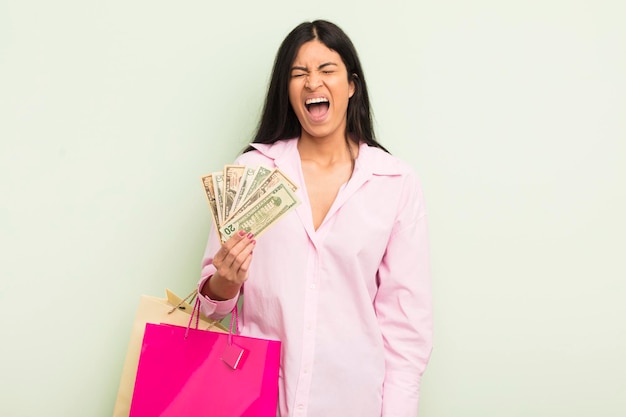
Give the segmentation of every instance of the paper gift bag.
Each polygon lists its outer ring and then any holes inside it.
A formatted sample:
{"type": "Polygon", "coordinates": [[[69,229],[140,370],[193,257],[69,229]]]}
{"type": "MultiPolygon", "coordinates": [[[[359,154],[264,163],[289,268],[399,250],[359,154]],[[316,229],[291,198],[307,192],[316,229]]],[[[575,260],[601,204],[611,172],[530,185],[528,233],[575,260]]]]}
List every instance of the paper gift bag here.
{"type": "Polygon", "coordinates": [[[280,358],[280,341],[275,341],[207,331],[180,326],[148,323],[145,330],[130,413],[131,417],[275,417],[278,397],[278,378],[280,358]]]}
{"type": "MultiPolygon", "coordinates": [[[[143,337],[146,323],[166,323],[185,326],[189,323],[193,307],[186,301],[196,295],[194,291],[183,299],[166,289],[167,298],[161,298],[143,295],[141,296],[136,314],[123,368],[113,413],[113,417],[128,417],[129,413],[143,337]]],[[[229,331],[218,322],[200,315],[199,328],[224,333],[229,331]]]]}

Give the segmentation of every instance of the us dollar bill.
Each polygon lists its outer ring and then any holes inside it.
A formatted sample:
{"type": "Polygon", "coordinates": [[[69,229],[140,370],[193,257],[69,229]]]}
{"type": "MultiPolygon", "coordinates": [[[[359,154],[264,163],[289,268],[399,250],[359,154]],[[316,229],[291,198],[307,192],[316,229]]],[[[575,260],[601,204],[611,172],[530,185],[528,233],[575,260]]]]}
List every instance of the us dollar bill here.
{"type": "Polygon", "coordinates": [[[285,182],[281,182],[266,193],[263,197],[259,199],[245,211],[231,220],[228,221],[219,229],[225,241],[240,229],[248,233],[253,233],[257,238],[261,235],[281,218],[297,207],[300,202],[296,195],[285,182]]]}
{"type": "Polygon", "coordinates": [[[263,166],[259,166],[256,170],[254,177],[246,193],[242,199],[247,200],[250,194],[270,175],[273,170],[263,166]]]}
{"type": "Polygon", "coordinates": [[[218,219],[218,226],[222,225],[224,218],[223,219],[224,196],[224,188],[223,186],[224,182],[224,178],[223,171],[220,171],[212,173],[212,179],[217,209],[218,219]]]}
{"type": "Polygon", "coordinates": [[[201,177],[201,178],[208,204],[210,208],[212,218],[214,223],[217,228],[220,226],[217,207],[213,182],[212,173],[207,175],[201,177]]]}
{"type": "Polygon", "coordinates": [[[241,179],[245,171],[245,166],[239,165],[226,165],[224,168],[224,190],[223,194],[224,198],[223,205],[223,219],[226,219],[230,217],[230,213],[232,208],[238,191],[241,185],[241,179]]]}
{"type": "Polygon", "coordinates": [[[261,182],[255,189],[248,193],[244,202],[242,202],[235,212],[232,212],[229,218],[223,220],[227,221],[240,215],[244,212],[259,199],[281,182],[285,184],[289,189],[295,193],[297,187],[283,172],[278,169],[273,169],[261,182]]]}
{"type": "Polygon", "coordinates": [[[235,212],[241,205],[247,192],[250,188],[256,172],[258,168],[253,167],[249,166],[245,166],[244,173],[241,179],[241,184],[231,207],[231,212],[235,212]]]}

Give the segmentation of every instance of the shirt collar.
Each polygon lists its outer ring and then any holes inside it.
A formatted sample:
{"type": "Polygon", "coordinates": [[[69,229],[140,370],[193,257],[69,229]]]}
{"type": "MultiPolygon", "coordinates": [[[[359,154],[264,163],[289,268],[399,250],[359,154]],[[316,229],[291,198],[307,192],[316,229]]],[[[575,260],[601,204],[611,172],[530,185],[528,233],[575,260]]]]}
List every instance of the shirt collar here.
{"type": "MultiPolygon", "coordinates": [[[[369,146],[362,142],[359,147],[359,155],[356,161],[355,168],[365,175],[392,176],[406,174],[406,165],[398,163],[398,159],[379,148],[369,146]]],[[[250,145],[265,156],[274,160],[276,166],[280,166],[286,163],[297,155],[297,138],[292,139],[280,140],[272,144],[253,143],[250,145]]]]}

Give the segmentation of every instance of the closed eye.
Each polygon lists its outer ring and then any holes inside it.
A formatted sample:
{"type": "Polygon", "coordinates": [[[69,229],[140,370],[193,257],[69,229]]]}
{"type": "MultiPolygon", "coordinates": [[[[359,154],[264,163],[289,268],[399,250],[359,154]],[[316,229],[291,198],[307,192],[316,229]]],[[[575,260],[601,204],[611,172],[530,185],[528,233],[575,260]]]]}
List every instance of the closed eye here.
{"type": "Polygon", "coordinates": [[[291,68],[291,77],[294,78],[302,77],[307,75],[308,74],[308,70],[306,67],[302,66],[295,66],[291,68]]]}

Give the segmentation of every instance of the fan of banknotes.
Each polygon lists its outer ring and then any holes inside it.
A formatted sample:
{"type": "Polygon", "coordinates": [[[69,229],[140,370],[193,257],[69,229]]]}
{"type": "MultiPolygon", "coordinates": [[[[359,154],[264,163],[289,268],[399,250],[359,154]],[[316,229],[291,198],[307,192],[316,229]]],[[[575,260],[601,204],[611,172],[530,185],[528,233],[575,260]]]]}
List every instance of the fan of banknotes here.
{"type": "Polygon", "coordinates": [[[222,243],[239,230],[252,233],[257,237],[267,230],[280,219],[295,208],[300,202],[295,193],[297,186],[285,175],[278,169],[261,166],[255,167],[240,165],[225,165],[222,171],[214,172],[201,177],[213,220],[219,233],[222,243]]]}

